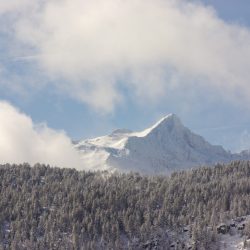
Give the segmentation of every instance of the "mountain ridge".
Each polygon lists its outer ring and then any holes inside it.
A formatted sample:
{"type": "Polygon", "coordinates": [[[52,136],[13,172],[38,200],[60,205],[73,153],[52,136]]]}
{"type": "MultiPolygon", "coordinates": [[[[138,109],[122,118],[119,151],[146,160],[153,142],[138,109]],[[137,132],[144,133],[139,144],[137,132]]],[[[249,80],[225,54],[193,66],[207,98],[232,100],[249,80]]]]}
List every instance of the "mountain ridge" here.
{"type": "Polygon", "coordinates": [[[86,166],[91,170],[109,170],[113,171],[117,170],[123,172],[134,171],[149,174],[168,174],[177,170],[183,170],[204,165],[212,165],[219,162],[224,163],[243,157],[239,154],[233,154],[227,151],[221,146],[217,145],[213,145],[208,142],[201,136],[194,133],[188,128],[184,126],[176,114],[169,114],[161,119],[152,126],[144,130],[137,132],[133,132],[126,129],[119,129],[114,131],[109,135],[81,141],[74,147],[80,151],[82,160],[86,162],[86,166]]]}

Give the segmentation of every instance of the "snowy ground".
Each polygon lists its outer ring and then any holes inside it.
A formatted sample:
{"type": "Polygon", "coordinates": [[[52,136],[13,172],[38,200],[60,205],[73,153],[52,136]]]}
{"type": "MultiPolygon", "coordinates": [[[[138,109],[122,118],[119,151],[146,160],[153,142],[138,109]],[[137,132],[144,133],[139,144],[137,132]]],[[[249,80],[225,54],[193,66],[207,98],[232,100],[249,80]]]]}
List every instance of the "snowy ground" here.
{"type": "Polygon", "coordinates": [[[238,228],[242,226],[244,223],[244,225],[250,220],[250,216],[245,216],[247,217],[242,217],[242,221],[238,222],[237,223],[237,218],[230,223],[234,222],[236,226],[232,228],[231,226],[230,231],[229,233],[224,235],[220,235],[220,249],[223,250],[245,250],[249,249],[250,250],[250,242],[249,238],[247,241],[246,236],[241,236],[243,235],[242,231],[239,231],[238,228]],[[245,241],[245,245],[244,243],[245,241]]]}
{"type": "Polygon", "coordinates": [[[228,234],[222,236],[220,242],[220,249],[223,250],[237,250],[250,249],[250,248],[243,248],[243,246],[244,238],[239,235],[240,234],[232,235],[232,236],[228,234]]]}

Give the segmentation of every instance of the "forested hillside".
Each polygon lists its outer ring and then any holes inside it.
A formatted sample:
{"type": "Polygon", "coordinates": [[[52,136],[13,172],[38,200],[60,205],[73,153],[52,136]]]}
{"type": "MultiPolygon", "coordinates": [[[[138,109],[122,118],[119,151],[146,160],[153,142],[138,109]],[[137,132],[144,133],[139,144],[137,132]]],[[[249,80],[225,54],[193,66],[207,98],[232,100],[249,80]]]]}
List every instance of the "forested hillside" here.
{"type": "MultiPolygon", "coordinates": [[[[73,169],[60,169],[38,164],[31,168],[28,164],[18,165],[0,165],[0,249],[217,249],[217,225],[229,219],[250,214],[250,162],[234,162],[228,165],[218,165],[212,168],[206,167],[186,172],[175,173],[168,177],[164,176],[142,176],[136,173],[126,174],[110,174],[103,172],[92,173],[88,172],[79,172],[73,169]],[[182,236],[184,231],[189,233],[188,239],[182,236]]],[[[246,225],[243,234],[249,235],[249,225],[246,225]]]]}

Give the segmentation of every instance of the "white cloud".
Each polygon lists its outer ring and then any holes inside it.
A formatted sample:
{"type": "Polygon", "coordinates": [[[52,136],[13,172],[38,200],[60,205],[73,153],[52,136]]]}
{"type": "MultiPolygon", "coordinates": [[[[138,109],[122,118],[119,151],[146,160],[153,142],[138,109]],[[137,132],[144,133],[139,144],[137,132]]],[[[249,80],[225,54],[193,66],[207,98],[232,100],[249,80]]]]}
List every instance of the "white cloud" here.
{"type": "Polygon", "coordinates": [[[199,4],[184,0],[108,0],[104,1],[96,0],[37,0],[35,5],[29,6],[28,13],[24,10],[15,23],[14,27],[17,39],[26,45],[31,46],[38,56],[32,57],[50,77],[57,78],[57,87],[73,97],[97,109],[107,112],[112,111],[117,103],[123,101],[123,94],[120,89],[128,88],[133,91],[133,95],[141,100],[159,100],[171,85],[178,84],[187,84],[198,81],[205,84],[219,89],[222,93],[233,94],[236,90],[249,98],[250,94],[249,82],[250,76],[250,31],[246,28],[236,25],[226,23],[218,18],[214,10],[199,4]]]}
{"type": "Polygon", "coordinates": [[[22,163],[27,162],[31,164],[34,164],[38,162],[61,167],[72,167],[80,169],[84,168],[84,164],[80,159],[78,152],[72,147],[71,141],[63,131],[56,131],[47,127],[46,124],[34,124],[31,119],[31,118],[17,110],[17,109],[8,103],[1,101],[0,104],[0,121],[1,119],[0,128],[0,164],[9,163],[22,163]]]}
{"type": "Polygon", "coordinates": [[[1,1],[0,4],[0,14],[4,14],[15,11],[15,12],[22,11],[28,7],[31,6],[33,1],[29,0],[10,0],[6,1],[1,1]]]}
{"type": "Polygon", "coordinates": [[[249,150],[250,148],[250,134],[248,130],[244,130],[241,134],[240,137],[240,141],[239,150],[237,151],[246,150],[246,149],[249,150]]]}

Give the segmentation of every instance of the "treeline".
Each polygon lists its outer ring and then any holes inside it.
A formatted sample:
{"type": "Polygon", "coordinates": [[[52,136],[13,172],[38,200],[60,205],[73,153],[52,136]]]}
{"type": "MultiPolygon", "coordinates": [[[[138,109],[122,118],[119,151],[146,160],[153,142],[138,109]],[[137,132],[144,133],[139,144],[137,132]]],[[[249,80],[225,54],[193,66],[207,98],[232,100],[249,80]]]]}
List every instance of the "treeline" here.
{"type": "Polygon", "coordinates": [[[142,176],[136,173],[124,174],[110,174],[106,172],[80,172],[73,169],[60,169],[38,164],[32,167],[27,164],[17,165],[0,165],[0,249],[141,249],[172,249],[174,242],[178,242],[174,249],[189,249],[190,245],[186,245],[187,239],[182,238],[183,230],[188,225],[192,249],[217,249],[216,225],[229,219],[250,214],[250,161],[243,162],[237,161],[227,165],[217,165],[213,167],[206,167],[190,171],[174,173],[170,176],[142,176]]]}

